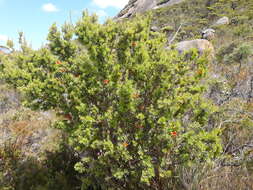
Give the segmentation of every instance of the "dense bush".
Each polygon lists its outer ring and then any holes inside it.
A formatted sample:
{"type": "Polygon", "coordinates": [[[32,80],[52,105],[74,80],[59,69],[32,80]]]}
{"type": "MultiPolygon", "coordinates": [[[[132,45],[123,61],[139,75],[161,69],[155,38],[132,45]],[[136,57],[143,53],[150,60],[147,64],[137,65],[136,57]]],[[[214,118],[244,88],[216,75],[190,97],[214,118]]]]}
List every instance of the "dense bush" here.
{"type": "Polygon", "coordinates": [[[209,102],[201,97],[205,89],[202,80],[206,74],[207,62],[205,58],[193,53],[190,59],[186,60],[173,51],[164,50],[166,40],[164,35],[159,33],[150,31],[150,18],[139,17],[133,20],[122,23],[109,21],[102,25],[98,23],[96,16],[89,16],[84,12],[82,19],[74,26],[65,24],[60,32],[55,24],[51,27],[48,37],[49,42],[48,47],[35,51],[23,47],[23,52],[17,52],[5,59],[1,75],[4,80],[22,92],[25,97],[24,105],[37,110],[54,110],[59,114],[61,119],[56,123],[57,127],[65,130],[69,137],[69,142],[80,155],[82,159],[75,165],[75,169],[83,174],[83,190],[96,183],[103,189],[168,189],[177,183],[180,187],[181,182],[177,178],[180,172],[209,163],[219,156],[222,150],[219,137],[220,129],[212,129],[207,127],[210,114],[214,113],[217,109],[209,102]]]}

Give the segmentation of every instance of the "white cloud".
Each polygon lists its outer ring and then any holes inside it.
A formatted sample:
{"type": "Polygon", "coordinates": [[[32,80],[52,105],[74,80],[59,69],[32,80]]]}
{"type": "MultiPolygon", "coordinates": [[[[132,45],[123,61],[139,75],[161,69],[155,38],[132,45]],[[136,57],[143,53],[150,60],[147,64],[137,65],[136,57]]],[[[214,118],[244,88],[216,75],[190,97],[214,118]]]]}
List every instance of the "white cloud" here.
{"type": "Polygon", "coordinates": [[[99,10],[95,12],[99,17],[105,17],[109,15],[103,10],[99,10]]]}
{"type": "Polygon", "coordinates": [[[8,38],[9,37],[5,35],[1,35],[0,33],[0,41],[5,43],[6,41],[7,43],[8,38]]]}
{"type": "Polygon", "coordinates": [[[44,4],[42,7],[42,10],[46,12],[58,12],[59,11],[55,5],[51,3],[46,3],[48,4],[44,4]]]}
{"type": "Polygon", "coordinates": [[[113,7],[121,9],[122,8],[127,4],[129,0],[93,0],[93,3],[101,8],[113,7]]]}

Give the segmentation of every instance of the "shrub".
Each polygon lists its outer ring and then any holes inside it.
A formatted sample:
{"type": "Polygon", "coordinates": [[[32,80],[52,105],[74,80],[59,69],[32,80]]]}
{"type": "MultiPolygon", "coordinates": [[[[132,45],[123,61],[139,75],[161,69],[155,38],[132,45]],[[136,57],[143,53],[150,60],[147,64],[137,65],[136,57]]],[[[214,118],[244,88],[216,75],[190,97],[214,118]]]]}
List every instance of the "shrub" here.
{"type": "Polygon", "coordinates": [[[251,55],[252,57],[252,49],[251,44],[247,43],[240,44],[236,44],[235,41],[227,46],[220,48],[220,49],[217,55],[218,60],[222,62],[223,61],[226,63],[242,63],[243,61],[247,61],[247,60],[251,55]]]}
{"type": "Polygon", "coordinates": [[[168,189],[168,184],[176,178],[178,169],[183,167],[188,168],[209,162],[216,158],[222,150],[219,137],[220,130],[207,129],[208,118],[216,109],[211,103],[203,99],[202,95],[205,89],[200,81],[205,77],[207,63],[206,59],[193,53],[189,60],[185,60],[175,52],[164,50],[166,39],[164,35],[150,31],[150,18],[139,17],[125,23],[109,21],[102,25],[98,23],[96,16],[90,16],[84,12],[82,19],[74,26],[65,24],[60,32],[54,24],[51,28],[48,37],[49,43],[47,48],[43,48],[37,51],[28,50],[24,53],[18,53],[5,60],[2,75],[6,81],[23,92],[26,100],[25,105],[31,108],[47,110],[54,109],[62,117],[55,125],[69,134],[69,142],[81,156],[82,160],[75,165],[75,169],[83,174],[83,190],[96,183],[103,189],[168,189]]]}

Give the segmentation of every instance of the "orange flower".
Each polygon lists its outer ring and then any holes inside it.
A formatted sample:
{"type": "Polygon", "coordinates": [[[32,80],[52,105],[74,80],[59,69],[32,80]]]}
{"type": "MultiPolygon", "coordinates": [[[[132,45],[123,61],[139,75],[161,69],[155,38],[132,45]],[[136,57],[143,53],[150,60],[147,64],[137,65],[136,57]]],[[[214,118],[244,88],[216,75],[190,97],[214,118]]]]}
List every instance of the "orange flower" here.
{"type": "Polygon", "coordinates": [[[56,61],[57,66],[58,65],[62,64],[61,61],[57,60],[59,61],[56,61]]]}
{"type": "Polygon", "coordinates": [[[105,85],[109,84],[110,81],[108,79],[104,79],[106,80],[103,80],[103,82],[105,85]]]}
{"type": "Polygon", "coordinates": [[[130,145],[126,142],[124,142],[123,145],[124,147],[128,147],[126,146],[130,145]]]}
{"type": "Polygon", "coordinates": [[[198,76],[202,76],[203,72],[200,68],[197,72],[198,76]]]}
{"type": "Polygon", "coordinates": [[[177,136],[177,132],[175,131],[174,131],[170,133],[172,135],[170,136],[176,137],[177,136]]]}

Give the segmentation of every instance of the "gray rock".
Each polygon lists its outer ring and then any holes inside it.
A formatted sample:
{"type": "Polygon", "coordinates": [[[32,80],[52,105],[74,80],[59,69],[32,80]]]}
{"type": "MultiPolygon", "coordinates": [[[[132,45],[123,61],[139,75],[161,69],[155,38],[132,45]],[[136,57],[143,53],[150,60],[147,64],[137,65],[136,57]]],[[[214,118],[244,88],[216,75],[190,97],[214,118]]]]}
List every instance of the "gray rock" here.
{"type": "Polygon", "coordinates": [[[221,18],[215,23],[215,26],[224,25],[228,25],[230,22],[228,17],[225,16],[221,18]]]}
{"type": "Polygon", "coordinates": [[[214,39],[215,35],[215,30],[210,28],[210,29],[203,30],[202,33],[202,39],[210,40],[214,39]]]}
{"type": "Polygon", "coordinates": [[[192,49],[197,49],[200,54],[202,54],[206,52],[209,52],[210,56],[213,57],[214,57],[214,48],[212,44],[207,40],[203,39],[195,39],[197,40],[184,41],[180,42],[175,45],[176,46],[176,50],[180,53],[183,53],[192,49]]]}
{"type": "Polygon", "coordinates": [[[158,32],[160,29],[156,26],[152,26],[151,29],[151,31],[156,32],[158,32]]]}
{"type": "Polygon", "coordinates": [[[185,0],[172,0],[164,1],[164,3],[161,3],[161,0],[130,0],[128,4],[126,5],[124,9],[120,11],[121,12],[117,15],[116,19],[128,18],[136,14],[137,13],[142,13],[149,10],[154,9],[160,8],[166,6],[170,6],[181,2],[185,0]]]}
{"type": "Polygon", "coordinates": [[[161,0],[157,0],[160,1],[158,2],[156,7],[154,7],[154,9],[161,8],[167,6],[171,6],[175,4],[178,4],[184,1],[185,0],[168,0],[163,2],[165,3],[159,3],[161,0]]]}
{"type": "Polygon", "coordinates": [[[137,13],[142,13],[146,11],[151,9],[156,6],[156,0],[130,0],[128,4],[127,4],[123,10],[121,10],[117,17],[118,18],[126,18],[131,17],[131,16],[136,14],[137,13]]]}

